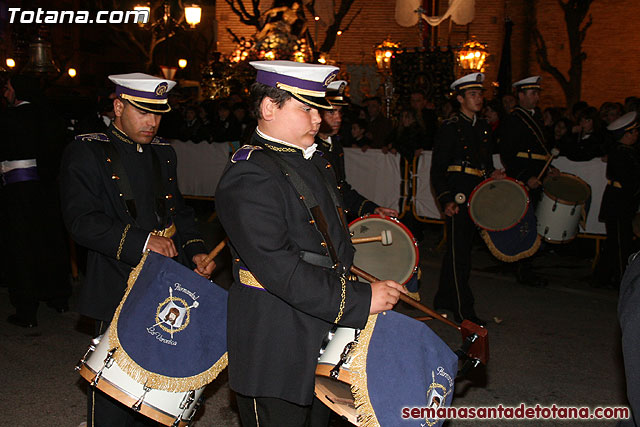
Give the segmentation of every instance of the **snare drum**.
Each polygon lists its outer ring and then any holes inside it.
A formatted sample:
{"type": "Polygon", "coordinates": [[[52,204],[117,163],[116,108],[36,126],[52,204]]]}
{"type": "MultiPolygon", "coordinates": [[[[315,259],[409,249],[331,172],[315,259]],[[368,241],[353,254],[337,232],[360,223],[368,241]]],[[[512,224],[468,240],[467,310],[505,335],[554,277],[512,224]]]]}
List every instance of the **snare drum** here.
{"type": "Polygon", "coordinates": [[[125,373],[114,360],[115,352],[123,350],[118,348],[109,349],[110,326],[104,334],[93,340],[92,344],[79,365],[79,371],[80,375],[100,390],[121,403],[160,423],[168,426],[175,425],[182,427],[188,425],[201,403],[201,395],[205,387],[184,392],[172,392],[149,388],[137,382],[125,373]]]}
{"type": "Polygon", "coordinates": [[[336,413],[344,417],[353,424],[357,425],[357,414],[351,389],[352,381],[350,366],[352,361],[350,352],[357,341],[359,334],[359,330],[340,326],[336,331],[329,334],[318,361],[315,386],[316,397],[336,413]]]}
{"type": "Polygon", "coordinates": [[[528,192],[520,182],[511,178],[495,179],[489,178],[476,186],[469,197],[468,208],[470,219],[479,227],[488,231],[501,231],[510,229],[520,222],[528,210],[529,204],[528,192]]]}
{"type": "Polygon", "coordinates": [[[591,190],[588,184],[578,177],[567,173],[563,173],[559,175],[546,178],[543,184],[544,192],[541,200],[536,209],[537,225],[537,232],[542,238],[551,243],[565,243],[571,241],[577,235],[580,222],[583,218],[584,204],[591,196],[591,190]]]}
{"type": "Polygon", "coordinates": [[[419,259],[419,254],[416,241],[409,229],[398,220],[384,216],[374,214],[358,218],[349,224],[349,229],[354,238],[379,236],[385,231],[390,231],[392,239],[392,244],[385,246],[378,242],[365,243],[356,245],[356,249],[353,264],[358,267],[383,280],[393,280],[403,285],[407,284],[417,272],[419,259]]]}

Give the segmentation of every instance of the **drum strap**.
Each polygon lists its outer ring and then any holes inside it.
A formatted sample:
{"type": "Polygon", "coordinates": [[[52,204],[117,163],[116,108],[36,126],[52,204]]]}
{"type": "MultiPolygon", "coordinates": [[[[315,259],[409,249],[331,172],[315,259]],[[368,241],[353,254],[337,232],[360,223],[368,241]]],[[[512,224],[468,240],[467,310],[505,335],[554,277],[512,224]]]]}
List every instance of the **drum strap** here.
{"type": "MultiPolygon", "coordinates": [[[[289,182],[292,184],[314,221],[314,225],[321,234],[326,245],[331,260],[335,266],[339,265],[339,260],[334,246],[331,240],[328,230],[328,225],[325,217],[313,194],[304,181],[300,176],[293,168],[277,155],[268,149],[261,151],[276,164],[284,175],[289,178],[289,182]]],[[[331,188],[328,188],[329,193],[332,194],[331,188]]],[[[333,194],[331,198],[335,201],[333,194]]]]}
{"type": "MultiPolygon", "coordinates": [[[[127,208],[134,221],[137,216],[135,200],[131,185],[119,152],[112,142],[106,142],[101,145],[107,158],[110,159],[111,170],[119,190],[123,196],[127,208]]],[[[151,148],[153,173],[154,177],[155,211],[156,217],[161,228],[165,227],[167,222],[167,218],[162,188],[162,179],[159,159],[157,154],[153,148],[151,148]]]]}
{"type": "Polygon", "coordinates": [[[547,155],[550,155],[545,143],[545,139],[543,130],[538,123],[533,117],[530,113],[518,106],[514,109],[513,114],[521,119],[524,123],[532,132],[535,136],[540,145],[544,150],[547,155]]]}

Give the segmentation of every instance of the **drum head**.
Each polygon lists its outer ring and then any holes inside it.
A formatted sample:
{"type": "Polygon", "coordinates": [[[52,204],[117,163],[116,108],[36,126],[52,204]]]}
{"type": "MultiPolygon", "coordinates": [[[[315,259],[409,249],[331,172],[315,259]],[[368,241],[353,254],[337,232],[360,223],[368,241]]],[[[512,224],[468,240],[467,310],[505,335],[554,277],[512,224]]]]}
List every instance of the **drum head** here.
{"type": "Polygon", "coordinates": [[[469,206],[469,214],[473,222],[479,227],[489,231],[499,231],[506,230],[516,225],[523,217],[527,211],[529,202],[528,195],[524,187],[516,181],[512,179],[504,178],[506,179],[488,179],[478,185],[473,191],[470,197],[469,206]]]}
{"type": "Polygon", "coordinates": [[[544,181],[544,192],[551,198],[558,201],[558,202],[570,205],[581,204],[587,201],[591,195],[591,189],[583,180],[573,175],[564,173],[557,176],[549,177],[544,181]]]}
{"type": "Polygon", "coordinates": [[[354,238],[379,236],[386,230],[390,231],[392,238],[392,244],[385,246],[380,242],[363,243],[355,245],[355,252],[353,265],[382,280],[394,280],[401,284],[408,282],[417,269],[418,261],[418,252],[417,245],[413,236],[409,230],[397,220],[378,215],[370,215],[356,219],[348,226],[354,238]]]}

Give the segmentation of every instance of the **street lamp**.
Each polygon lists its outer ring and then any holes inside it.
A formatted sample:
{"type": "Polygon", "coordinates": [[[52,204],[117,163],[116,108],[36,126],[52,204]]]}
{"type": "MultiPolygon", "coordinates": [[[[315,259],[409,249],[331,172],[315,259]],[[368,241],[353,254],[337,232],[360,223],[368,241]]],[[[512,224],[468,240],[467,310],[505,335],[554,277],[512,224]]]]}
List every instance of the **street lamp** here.
{"type": "Polygon", "coordinates": [[[383,42],[377,46],[374,52],[378,69],[384,76],[384,84],[383,82],[386,118],[390,118],[391,103],[394,91],[393,82],[391,77],[392,73],[391,68],[391,61],[394,56],[396,51],[400,48],[400,45],[391,41],[389,37],[383,42]]]}
{"type": "Polygon", "coordinates": [[[461,68],[467,72],[484,72],[484,65],[488,56],[487,45],[472,39],[463,44],[457,53],[457,61],[461,68]]]}
{"type": "MultiPolygon", "coordinates": [[[[171,2],[167,0],[162,1],[163,11],[163,16],[151,24],[152,29],[162,25],[168,31],[169,27],[178,27],[183,24],[171,17],[171,2]]],[[[201,7],[196,4],[191,4],[184,7],[184,19],[190,28],[195,28],[201,21],[201,15],[202,11],[201,7]]],[[[146,11],[150,17],[151,9],[149,3],[140,3],[134,6],[134,10],[142,11],[146,11]]],[[[140,26],[144,27],[145,23],[139,23],[140,26]]],[[[150,23],[153,20],[149,19],[150,23]]]]}
{"type": "Polygon", "coordinates": [[[185,59],[179,59],[178,62],[179,67],[182,69],[184,69],[187,65],[187,60],[185,59]]]}
{"type": "Polygon", "coordinates": [[[197,5],[193,4],[185,7],[185,20],[192,29],[196,27],[201,21],[201,8],[197,5]]]}

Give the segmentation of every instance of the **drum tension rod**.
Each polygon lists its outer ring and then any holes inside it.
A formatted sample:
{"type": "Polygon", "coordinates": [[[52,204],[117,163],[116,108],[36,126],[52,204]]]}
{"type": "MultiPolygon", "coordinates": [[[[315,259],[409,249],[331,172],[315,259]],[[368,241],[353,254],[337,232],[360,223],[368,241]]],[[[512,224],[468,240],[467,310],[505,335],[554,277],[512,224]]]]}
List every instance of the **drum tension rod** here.
{"type": "Polygon", "coordinates": [[[117,347],[110,350],[104,360],[103,366],[102,367],[98,372],[90,384],[93,387],[97,386],[98,383],[102,375],[104,369],[106,368],[108,369],[113,365],[114,361],[113,355],[117,351],[117,347]]]}
{"type": "Polygon", "coordinates": [[[92,353],[96,348],[100,341],[100,337],[96,337],[91,340],[91,343],[87,351],[76,365],[74,369],[75,371],[79,371],[86,362],[90,353],[92,353]]]}
{"type": "Polygon", "coordinates": [[[135,403],[131,408],[136,412],[140,412],[141,406],[145,398],[147,393],[152,389],[145,384],[143,387],[144,392],[142,395],[135,403]]]}
{"type": "Polygon", "coordinates": [[[460,360],[464,360],[463,366],[458,373],[457,377],[465,377],[468,372],[473,368],[475,368],[482,362],[477,358],[473,358],[469,357],[468,352],[472,344],[478,340],[479,336],[475,333],[467,336],[464,341],[460,349],[455,352],[459,359],[460,360]]]}
{"type": "Polygon", "coordinates": [[[341,366],[346,363],[349,358],[351,352],[358,342],[359,336],[359,331],[356,330],[354,340],[346,344],[341,354],[339,362],[331,369],[330,374],[331,379],[338,379],[340,371],[341,366]]]}

